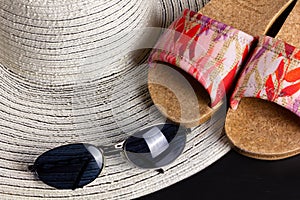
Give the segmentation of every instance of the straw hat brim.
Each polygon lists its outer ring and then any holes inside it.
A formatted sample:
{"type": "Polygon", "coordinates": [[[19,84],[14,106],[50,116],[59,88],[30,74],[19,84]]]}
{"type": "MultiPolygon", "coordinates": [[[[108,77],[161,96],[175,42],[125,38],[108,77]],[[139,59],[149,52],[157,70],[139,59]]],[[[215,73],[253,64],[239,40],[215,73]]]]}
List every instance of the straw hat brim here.
{"type": "Polygon", "coordinates": [[[153,105],[147,90],[147,65],[144,64],[148,55],[148,51],[141,51],[116,58],[116,51],[121,53],[139,38],[131,29],[149,26],[166,26],[186,8],[197,10],[204,5],[190,0],[181,1],[161,0],[157,3],[153,1],[136,0],[90,1],[85,0],[67,1],[15,1],[5,0],[0,2],[0,144],[0,199],[48,199],[59,198],[82,199],[131,199],[151,193],[173,184],[198,172],[213,163],[229,151],[229,147],[223,131],[224,117],[222,111],[202,126],[193,128],[192,133],[188,135],[188,140],[183,154],[172,164],[164,168],[164,175],[152,170],[143,170],[132,167],[117,153],[111,147],[141,127],[165,120],[153,105]],[[76,142],[82,142],[104,147],[106,158],[105,170],[95,181],[81,189],[73,191],[65,190],[57,190],[46,185],[37,179],[27,168],[42,153],[57,146],[76,142]]]}

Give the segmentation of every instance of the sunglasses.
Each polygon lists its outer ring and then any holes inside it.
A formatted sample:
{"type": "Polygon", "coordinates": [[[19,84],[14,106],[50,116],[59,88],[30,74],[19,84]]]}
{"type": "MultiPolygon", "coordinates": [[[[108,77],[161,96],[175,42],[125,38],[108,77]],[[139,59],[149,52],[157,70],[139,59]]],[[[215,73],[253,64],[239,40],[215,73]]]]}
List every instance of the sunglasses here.
{"type": "MultiPolygon", "coordinates": [[[[28,167],[30,171],[34,172],[41,181],[50,186],[60,189],[74,189],[81,188],[95,180],[101,173],[105,165],[104,151],[100,148],[90,144],[79,143],[57,147],[46,152],[41,155],[35,160],[34,164],[28,167]]],[[[130,164],[142,169],[158,169],[159,172],[163,172],[162,167],[168,165],[177,159],[181,155],[186,143],[186,136],[191,130],[181,126],[170,123],[165,124],[160,124],[143,129],[131,135],[124,141],[114,146],[114,148],[122,154],[130,164]]]]}

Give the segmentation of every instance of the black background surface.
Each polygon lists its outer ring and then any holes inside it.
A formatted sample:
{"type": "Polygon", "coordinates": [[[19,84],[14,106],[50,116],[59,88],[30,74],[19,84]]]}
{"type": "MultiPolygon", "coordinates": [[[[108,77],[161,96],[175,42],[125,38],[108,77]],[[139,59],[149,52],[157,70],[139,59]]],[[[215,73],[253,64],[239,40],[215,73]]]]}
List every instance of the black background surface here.
{"type": "MultiPolygon", "coordinates": [[[[222,158],[204,170],[196,174],[191,177],[162,190],[141,198],[146,200],[159,199],[166,199],[171,200],[182,199],[187,200],[191,199],[208,200],[220,199],[259,200],[300,200],[300,155],[287,159],[276,161],[263,161],[245,157],[232,150],[222,158]]],[[[294,2],[280,17],[272,27],[267,35],[275,37],[277,33],[295,4],[294,2]]]]}
{"type": "Polygon", "coordinates": [[[142,198],[147,200],[156,199],[197,199],[201,200],[224,199],[256,200],[260,199],[285,200],[300,200],[300,156],[295,156],[295,157],[278,161],[263,161],[241,156],[233,150],[218,161],[204,170],[189,178],[169,187],[155,193],[149,195],[142,198]]]}

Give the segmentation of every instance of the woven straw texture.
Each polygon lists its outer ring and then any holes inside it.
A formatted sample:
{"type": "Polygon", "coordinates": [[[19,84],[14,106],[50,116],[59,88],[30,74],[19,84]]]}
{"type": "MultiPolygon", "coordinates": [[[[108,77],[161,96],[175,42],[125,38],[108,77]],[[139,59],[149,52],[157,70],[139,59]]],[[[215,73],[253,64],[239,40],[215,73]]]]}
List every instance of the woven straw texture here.
{"type": "Polygon", "coordinates": [[[71,199],[130,199],[154,192],[175,183],[200,171],[228,152],[229,147],[223,133],[224,113],[217,114],[204,125],[193,128],[183,154],[173,163],[165,168],[165,175],[151,170],[143,170],[132,167],[116,152],[110,147],[124,139],[130,134],[144,126],[165,120],[153,105],[147,90],[147,64],[148,50],[142,50],[126,53],[126,49],[146,39],[134,30],[146,27],[166,27],[186,8],[198,11],[207,1],[186,0],[146,0],[76,0],[72,1],[64,0],[0,0],[0,199],[58,199],[62,198],[71,199]],[[101,175],[93,182],[84,188],[73,191],[56,190],[40,182],[27,168],[42,153],[54,147],[75,142],[83,142],[105,147],[106,167],[101,175]]]}

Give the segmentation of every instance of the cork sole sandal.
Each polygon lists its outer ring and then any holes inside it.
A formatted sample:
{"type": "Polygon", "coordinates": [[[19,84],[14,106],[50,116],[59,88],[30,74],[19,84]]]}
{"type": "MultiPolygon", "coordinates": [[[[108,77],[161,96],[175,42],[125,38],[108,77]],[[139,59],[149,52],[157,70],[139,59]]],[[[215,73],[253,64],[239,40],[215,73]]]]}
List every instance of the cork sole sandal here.
{"type": "Polygon", "coordinates": [[[258,44],[248,62],[239,80],[235,91],[230,102],[232,109],[229,109],[226,119],[225,129],[227,135],[234,146],[238,151],[247,156],[260,159],[274,160],[286,158],[300,153],[300,52],[300,41],[300,25],[299,21],[300,11],[300,1],[298,1],[282,27],[276,39],[262,36],[259,40],[258,44]]]}
{"type": "Polygon", "coordinates": [[[248,54],[254,39],[251,35],[263,34],[267,32],[273,23],[280,15],[294,0],[287,0],[266,1],[256,0],[225,0],[223,1],[213,0],[200,10],[201,14],[186,10],[181,18],[175,21],[163,35],[158,42],[149,59],[150,63],[148,82],[148,86],[151,97],[154,103],[165,116],[173,121],[192,127],[200,124],[206,121],[219,109],[226,106],[225,100],[226,95],[230,89],[244,61],[248,54]]]}

